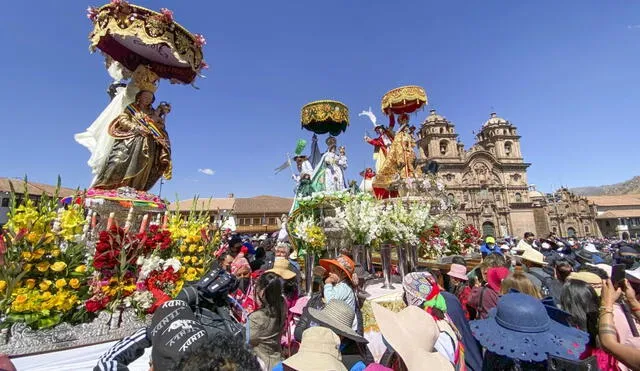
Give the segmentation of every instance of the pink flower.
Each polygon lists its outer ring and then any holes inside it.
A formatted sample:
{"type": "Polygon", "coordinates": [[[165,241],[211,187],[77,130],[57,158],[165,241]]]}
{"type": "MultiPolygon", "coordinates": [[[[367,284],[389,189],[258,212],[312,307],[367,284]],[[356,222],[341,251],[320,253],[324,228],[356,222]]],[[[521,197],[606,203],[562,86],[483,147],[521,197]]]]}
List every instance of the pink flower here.
{"type": "Polygon", "coordinates": [[[92,21],[94,21],[98,13],[98,9],[94,7],[88,7],[87,10],[87,18],[91,20],[92,21]]]}
{"type": "Polygon", "coordinates": [[[121,5],[126,4],[126,1],[124,0],[111,0],[111,4],[114,5],[118,6],[121,5]]]}
{"type": "Polygon", "coordinates": [[[165,17],[166,22],[171,23],[169,22],[173,22],[173,11],[170,10],[166,8],[161,8],[160,10],[161,14],[165,17]]]}
{"type": "Polygon", "coordinates": [[[209,65],[203,60],[202,60],[200,65],[199,68],[199,69],[203,70],[201,69],[208,69],[209,67],[209,65]]]}
{"type": "Polygon", "coordinates": [[[196,47],[197,46],[200,47],[206,45],[206,40],[204,36],[200,34],[194,34],[196,47]]]}

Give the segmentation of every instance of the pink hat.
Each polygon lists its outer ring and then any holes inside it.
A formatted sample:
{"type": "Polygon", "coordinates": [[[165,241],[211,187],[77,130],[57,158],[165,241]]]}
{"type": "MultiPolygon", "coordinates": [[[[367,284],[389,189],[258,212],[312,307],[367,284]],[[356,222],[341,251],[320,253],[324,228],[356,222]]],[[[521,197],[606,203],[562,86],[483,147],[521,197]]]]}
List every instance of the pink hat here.
{"type": "Polygon", "coordinates": [[[462,265],[453,263],[450,267],[450,271],[446,274],[448,275],[455,278],[465,281],[467,281],[468,280],[466,267],[462,265]]]}
{"type": "Polygon", "coordinates": [[[492,288],[495,291],[499,293],[501,289],[501,283],[510,273],[509,269],[502,267],[496,267],[490,268],[487,272],[487,280],[488,286],[492,288]]]}
{"type": "Polygon", "coordinates": [[[389,368],[377,363],[371,363],[363,370],[366,371],[393,371],[393,369],[389,368]]]}
{"type": "Polygon", "coordinates": [[[311,297],[305,296],[298,298],[295,303],[289,310],[292,313],[297,315],[301,315],[303,312],[303,310],[306,306],[310,298],[311,297]]]}

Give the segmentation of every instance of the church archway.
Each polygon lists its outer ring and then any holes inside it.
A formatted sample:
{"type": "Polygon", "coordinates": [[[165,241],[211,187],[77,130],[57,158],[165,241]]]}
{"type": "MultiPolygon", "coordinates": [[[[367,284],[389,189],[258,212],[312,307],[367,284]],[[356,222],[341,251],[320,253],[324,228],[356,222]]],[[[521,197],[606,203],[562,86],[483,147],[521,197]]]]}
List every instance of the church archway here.
{"type": "Polygon", "coordinates": [[[574,228],[573,227],[569,227],[567,230],[567,237],[576,237],[576,232],[574,228]]]}
{"type": "Polygon", "coordinates": [[[492,222],[488,221],[487,221],[482,224],[482,231],[483,237],[485,237],[490,236],[495,237],[495,226],[492,222]]]}

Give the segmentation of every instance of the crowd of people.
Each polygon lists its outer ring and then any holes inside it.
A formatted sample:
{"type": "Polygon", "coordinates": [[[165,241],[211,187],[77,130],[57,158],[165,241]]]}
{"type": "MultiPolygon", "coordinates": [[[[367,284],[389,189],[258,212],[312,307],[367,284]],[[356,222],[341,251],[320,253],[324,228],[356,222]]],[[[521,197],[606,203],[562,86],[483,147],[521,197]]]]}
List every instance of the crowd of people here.
{"type": "Polygon", "coordinates": [[[229,234],[218,251],[215,271],[189,287],[195,288],[162,305],[154,315],[151,325],[120,341],[100,358],[95,370],[126,370],[129,363],[142,355],[144,348],[151,347],[151,367],[155,370],[455,370],[640,370],[640,303],[636,294],[640,292],[640,246],[631,242],[582,239],[561,239],[554,235],[539,239],[527,232],[520,241],[487,237],[478,249],[482,256],[481,264],[472,267],[463,256],[454,256],[448,270],[430,269],[409,273],[402,278],[404,309],[393,311],[382,305],[371,303],[373,316],[386,348],[383,357],[374,357],[367,344],[362,309],[365,297],[363,289],[373,275],[354,262],[346,249],[333,259],[320,259],[313,276],[313,295],[305,295],[302,288],[302,274],[288,243],[268,238],[243,238],[229,234]]]}

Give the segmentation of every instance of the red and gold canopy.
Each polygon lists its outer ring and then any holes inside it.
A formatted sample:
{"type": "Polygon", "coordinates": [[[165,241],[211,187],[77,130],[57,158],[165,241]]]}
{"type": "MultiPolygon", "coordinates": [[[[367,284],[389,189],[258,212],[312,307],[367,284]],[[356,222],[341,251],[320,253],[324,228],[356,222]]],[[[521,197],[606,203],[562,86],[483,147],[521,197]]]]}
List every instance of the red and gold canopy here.
{"type": "Polygon", "coordinates": [[[349,111],[347,106],[340,102],[331,100],[323,100],[311,102],[302,107],[301,116],[301,121],[302,127],[317,134],[323,134],[327,133],[336,136],[345,131],[349,123],[349,111]]]}
{"type": "Polygon", "coordinates": [[[206,42],[202,36],[192,34],[173,20],[173,13],[167,9],[156,12],[136,5],[130,4],[123,0],[112,0],[112,2],[99,8],[89,8],[87,17],[94,23],[94,28],[89,37],[91,45],[89,49],[93,52],[97,48],[124,66],[131,71],[135,71],[139,65],[147,65],[160,77],[187,84],[192,83],[202,68],[206,68],[203,58],[202,47],[206,42]]]}
{"type": "Polygon", "coordinates": [[[381,107],[382,111],[387,115],[394,114],[398,115],[411,113],[421,108],[428,103],[426,92],[421,86],[402,86],[394,89],[386,93],[382,98],[381,107]]]}

